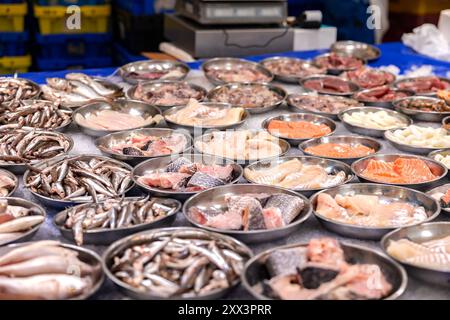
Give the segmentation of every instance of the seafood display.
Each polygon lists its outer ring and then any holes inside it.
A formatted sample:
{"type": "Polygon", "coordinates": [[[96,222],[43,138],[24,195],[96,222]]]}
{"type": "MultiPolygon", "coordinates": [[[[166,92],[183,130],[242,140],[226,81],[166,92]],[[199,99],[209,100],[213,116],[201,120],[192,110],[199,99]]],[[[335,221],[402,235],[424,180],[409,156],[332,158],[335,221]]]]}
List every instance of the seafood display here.
{"type": "Polygon", "coordinates": [[[374,102],[391,102],[395,100],[407,97],[412,95],[412,92],[396,90],[388,86],[383,86],[381,87],[377,87],[372,89],[364,90],[354,95],[354,98],[359,101],[374,102]]]}
{"type": "Polygon", "coordinates": [[[415,242],[405,238],[397,241],[390,240],[387,249],[388,254],[401,262],[423,268],[447,272],[450,272],[450,235],[444,237],[420,243],[415,242]]]}
{"type": "Polygon", "coordinates": [[[413,99],[405,99],[398,102],[397,106],[404,109],[411,110],[427,112],[450,112],[450,105],[448,105],[442,100],[437,100],[425,97],[417,97],[413,99]]]}
{"type": "Polygon", "coordinates": [[[266,132],[261,131],[241,130],[234,130],[236,131],[216,132],[212,132],[211,134],[203,136],[196,140],[194,144],[195,148],[202,153],[208,154],[230,159],[241,160],[255,160],[278,156],[286,152],[280,144],[281,140],[273,136],[266,132]]]}
{"type": "Polygon", "coordinates": [[[319,67],[311,63],[298,59],[286,57],[276,57],[274,58],[270,58],[261,62],[262,65],[276,76],[278,77],[297,78],[297,79],[302,78],[313,75],[326,73],[326,68],[319,67]]]}
{"type": "Polygon", "coordinates": [[[146,242],[132,243],[114,255],[106,262],[110,264],[108,267],[115,280],[128,285],[147,298],[186,298],[205,297],[219,295],[240,282],[240,278],[244,265],[251,255],[250,250],[238,242],[230,238],[191,228],[171,228],[167,229],[161,229],[152,233],[140,233],[146,242]]]}
{"type": "Polygon", "coordinates": [[[186,71],[186,67],[178,66],[175,65],[168,68],[155,65],[153,69],[146,69],[138,70],[136,69],[132,71],[125,71],[122,75],[123,79],[124,78],[143,81],[166,80],[178,80],[185,77],[187,73],[186,71]]]}
{"type": "Polygon", "coordinates": [[[438,77],[434,76],[424,76],[422,77],[418,77],[401,80],[396,83],[396,87],[401,89],[405,89],[413,91],[417,94],[425,94],[436,93],[440,90],[446,90],[450,89],[450,81],[446,79],[442,79],[438,77]]]}
{"type": "Polygon", "coordinates": [[[5,197],[7,196],[15,189],[17,182],[13,177],[11,173],[9,175],[7,171],[0,170],[0,197],[5,197]]]}
{"type": "Polygon", "coordinates": [[[54,102],[39,100],[24,103],[20,101],[17,106],[11,110],[9,108],[0,106],[0,124],[5,125],[16,125],[19,127],[29,127],[49,130],[58,129],[68,125],[73,121],[71,120],[72,110],[63,108],[58,102],[54,102]]]}
{"type": "Polygon", "coordinates": [[[329,94],[346,95],[350,95],[358,89],[356,85],[341,78],[333,76],[312,76],[301,81],[304,89],[312,91],[317,91],[318,93],[329,94]]]}
{"type": "Polygon", "coordinates": [[[271,166],[263,169],[252,169],[246,168],[244,171],[245,178],[253,183],[271,185],[296,190],[323,189],[333,187],[344,183],[348,178],[345,171],[328,172],[323,166],[319,165],[304,164],[297,158],[276,165],[271,166]]]}
{"type": "Polygon", "coordinates": [[[3,199],[0,199],[0,245],[13,241],[44,222],[45,218],[44,212],[36,207],[25,207],[10,198],[3,199]]]}
{"type": "Polygon", "coordinates": [[[257,284],[255,290],[270,298],[286,300],[376,300],[386,298],[391,292],[393,287],[378,264],[358,263],[350,263],[352,257],[347,257],[345,252],[337,240],[330,238],[317,238],[311,240],[305,245],[290,246],[274,250],[267,254],[263,262],[269,279],[265,279],[262,284],[257,284]]]}
{"type": "Polygon", "coordinates": [[[313,112],[321,113],[325,113],[337,115],[341,112],[354,107],[358,107],[362,106],[359,102],[353,99],[348,98],[344,97],[324,95],[310,94],[293,94],[288,96],[287,101],[290,106],[300,109],[313,112]]]}
{"type": "Polygon", "coordinates": [[[29,128],[14,129],[2,128],[0,126],[0,164],[20,164],[34,162],[41,160],[49,159],[66,153],[72,148],[73,142],[69,137],[57,132],[42,131],[29,128]]]}
{"type": "Polygon", "coordinates": [[[450,148],[450,136],[446,130],[442,128],[423,127],[415,125],[412,125],[404,129],[400,129],[393,131],[386,131],[386,138],[397,143],[411,146],[415,147],[434,148],[439,149],[446,148],[450,148]]]}
{"type": "Polygon", "coordinates": [[[109,199],[102,203],[98,204],[97,203],[85,204],[68,209],[65,218],[63,227],[67,229],[72,230],[74,239],[77,245],[83,245],[85,233],[128,228],[158,221],[174,213],[179,209],[176,202],[168,203],[156,198],[151,198],[148,196],[144,198],[109,199]]]}
{"type": "Polygon", "coordinates": [[[367,156],[375,153],[377,151],[360,143],[324,143],[314,146],[307,147],[304,151],[311,155],[333,158],[358,158],[367,156]]]}
{"type": "Polygon", "coordinates": [[[390,112],[382,110],[383,111],[359,111],[348,113],[344,113],[342,117],[343,121],[344,121],[355,126],[366,128],[382,130],[386,130],[399,128],[407,126],[409,124],[406,120],[392,115],[390,112]]]}
{"type": "Polygon", "coordinates": [[[132,91],[130,95],[133,98],[145,102],[149,104],[163,107],[167,107],[181,105],[185,105],[191,99],[201,101],[205,98],[206,92],[203,88],[185,82],[171,81],[144,83],[140,82],[132,91]]]}
{"type": "Polygon", "coordinates": [[[40,91],[39,86],[28,80],[19,78],[0,78],[0,106],[12,107],[18,102],[22,100],[27,100],[32,99],[39,95],[40,91]]]}
{"type": "Polygon", "coordinates": [[[165,115],[165,119],[174,123],[187,126],[208,127],[233,125],[240,122],[245,114],[245,109],[237,107],[224,108],[216,107],[212,105],[202,104],[195,100],[191,99],[185,107],[177,109],[176,112],[165,115]]]}
{"type": "Polygon", "coordinates": [[[268,131],[273,135],[287,138],[292,139],[307,139],[321,137],[328,135],[332,133],[332,129],[325,124],[321,123],[316,123],[304,121],[293,121],[271,120],[268,125],[268,131]]]}
{"type": "Polygon", "coordinates": [[[71,202],[96,202],[123,195],[133,184],[130,173],[131,168],[120,162],[105,157],[95,156],[82,156],[61,157],[52,162],[47,163],[43,162],[37,167],[31,167],[24,178],[25,183],[27,188],[37,195],[56,200],[71,202]]]}
{"type": "Polygon", "coordinates": [[[369,89],[391,84],[395,81],[395,75],[388,72],[367,67],[363,67],[352,71],[345,72],[341,76],[355,83],[362,88],[369,89]]]}
{"type": "Polygon", "coordinates": [[[438,201],[439,201],[442,209],[446,209],[446,210],[450,209],[450,188],[446,188],[446,186],[443,186],[441,187],[446,189],[447,190],[442,190],[443,192],[436,191],[434,194],[432,189],[430,192],[432,197],[438,201]]]}
{"type": "Polygon", "coordinates": [[[446,103],[450,105],[450,89],[448,90],[444,90],[438,91],[438,97],[443,100],[447,102],[446,103]]]}
{"type": "Polygon", "coordinates": [[[305,206],[305,203],[303,199],[292,195],[280,193],[277,194],[253,193],[251,194],[225,195],[226,208],[216,209],[212,207],[208,208],[201,206],[194,206],[189,208],[188,215],[195,223],[207,227],[223,230],[241,230],[245,231],[266,230],[282,228],[292,223],[299,215],[305,206]]]}
{"type": "Polygon", "coordinates": [[[356,69],[361,67],[365,64],[361,59],[354,57],[346,55],[338,54],[333,52],[322,56],[319,56],[314,59],[314,63],[320,67],[325,68],[329,70],[336,70],[343,71],[356,69]]]}
{"type": "Polygon", "coordinates": [[[207,78],[212,80],[215,83],[247,83],[251,82],[256,83],[269,83],[273,78],[268,70],[258,65],[258,64],[243,60],[237,59],[220,59],[213,59],[206,62],[203,66],[203,70],[207,78]]]}
{"type": "Polygon", "coordinates": [[[149,172],[137,178],[137,182],[143,185],[153,188],[182,192],[196,192],[230,183],[234,177],[234,167],[231,165],[209,165],[193,162],[184,157],[180,157],[172,162],[164,169],[149,172]]]}
{"type": "Polygon", "coordinates": [[[31,300],[58,300],[75,299],[89,296],[102,278],[101,264],[98,257],[91,252],[92,259],[86,259],[86,253],[77,251],[68,246],[55,241],[40,241],[13,248],[0,256],[0,299],[31,300]],[[74,275],[75,270],[80,273],[74,275]]]}
{"type": "Polygon", "coordinates": [[[450,169],[450,155],[435,154],[434,159],[435,160],[443,164],[449,169],[450,169]]]}

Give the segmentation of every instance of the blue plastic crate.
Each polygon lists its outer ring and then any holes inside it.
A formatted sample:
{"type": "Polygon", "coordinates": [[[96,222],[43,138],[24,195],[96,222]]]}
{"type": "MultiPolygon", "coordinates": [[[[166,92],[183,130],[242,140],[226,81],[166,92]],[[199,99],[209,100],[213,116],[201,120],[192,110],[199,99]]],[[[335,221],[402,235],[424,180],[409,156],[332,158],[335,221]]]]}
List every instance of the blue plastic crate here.
{"type": "Polygon", "coordinates": [[[25,1],[23,0],[0,0],[0,4],[15,4],[22,3],[25,1]]]}
{"type": "Polygon", "coordinates": [[[106,3],[106,1],[104,0],[38,0],[35,2],[39,5],[44,6],[51,6],[64,5],[62,6],[77,5],[81,6],[84,5],[102,5],[106,3]]]}
{"type": "Polygon", "coordinates": [[[0,33],[0,57],[5,56],[23,56],[27,54],[27,52],[29,36],[28,32],[22,32],[20,33],[0,33]]]}
{"type": "Polygon", "coordinates": [[[120,65],[124,65],[128,63],[144,60],[145,60],[149,59],[141,55],[137,55],[132,53],[120,44],[119,43],[115,43],[113,44],[114,52],[114,60],[115,64],[120,65]]]}
{"type": "Polygon", "coordinates": [[[111,45],[112,35],[108,33],[106,34],[86,34],[64,35],[46,35],[36,34],[36,44],[38,44],[38,57],[43,58],[67,59],[76,58],[91,58],[102,57],[111,55],[111,45]]]}
{"type": "Polygon", "coordinates": [[[109,67],[113,65],[112,57],[108,56],[109,57],[89,58],[83,58],[61,59],[57,59],[37,58],[35,61],[36,68],[41,71],[52,70],[77,69],[81,69],[100,68],[109,67]]]}
{"type": "Polygon", "coordinates": [[[157,13],[161,13],[166,12],[164,13],[172,12],[175,8],[158,8],[157,0],[115,0],[115,3],[120,7],[130,12],[134,15],[137,16],[152,15],[157,13]]]}

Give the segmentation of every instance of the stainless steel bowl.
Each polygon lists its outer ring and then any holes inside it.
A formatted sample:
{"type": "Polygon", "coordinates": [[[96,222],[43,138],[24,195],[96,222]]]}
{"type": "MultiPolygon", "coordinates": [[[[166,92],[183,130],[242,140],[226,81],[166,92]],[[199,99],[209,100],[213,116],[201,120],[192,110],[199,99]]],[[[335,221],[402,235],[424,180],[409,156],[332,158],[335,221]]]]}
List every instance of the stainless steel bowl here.
{"type": "MultiPolygon", "coordinates": [[[[361,94],[365,94],[373,92],[375,90],[379,90],[379,88],[370,88],[372,89],[368,89],[362,90],[354,94],[353,97],[355,99],[367,106],[371,106],[375,107],[392,109],[393,107],[393,102],[396,100],[388,101],[369,101],[364,99],[360,97],[361,94]]],[[[414,92],[409,90],[397,89],[393,89],[391,88],[392,91],[405,93],[406,95],[413,96],[414,92]]]]}
{"type": "MultiPolygon", "coordinates": [[[[428,191],[426,194],[432,197],[438,201],[440,204],[440,197],[434,196],[434,195],[438,193],[445,194],[450,188],[450,183],[449,183],[442,185],[428,191]]],[[[443,208],[441,204],[441,208],[442,212],[443,212],[449,216],[450,216],[450,208],[443,208]]]]}
{"type": "MultiPolygon", "coordinates": [[[[262,158],[257,158],[259,157],[249,159],[235,158],[229,158],[219,155],[211,154],[201,151],[197,146],[198,142],[207,142],[212,140],[214,131],[203,135],[199,137],[194,138],[194,144],[193,142],[194,150],[199,153],[212,156],[217,158],[221,158],[228,161],[235,162],[243,166],[249,165],[251,163],[260,160],[265,160],[272,159],[283,156],[290,150],[290,144],[286,141],[282,139],[276,139],[276,143],[280,146],[282,152],[278,155],[262,158]]],[[[259,130],[249,130],[253,132],[257,132],[259,130]]],[[[221,130],[216,132],[222,132],[221,130]]],[[[238,131],[240,130],[235,130],[238,131]]]]}
{"type": "Polygon", "coordinates": [[[363,195],[378,196],[385,199],[389,198],[395,201],[402,201],[415,204],[424,207],[428,217],[426,220],[411,225],[415,225],[434,220],[440,213],[441,209],[439,203],[431,197],[421,192],[415,190],[402,187],[369,183],[362,183],[358,184],[348,184],[318,192],[310,198],[311,204],[314,214],[321,224],[327,229],[344,237],[355,238],[362,240],[379,240],[387,233],[399,227],[370,227],[347,223],[340,222],[323,216],[315,211],[317,206],[318,196],[323,193],[328,194],[334,198],[338,194],[344,196],[363,195]]]}
{"type": "Polygon", "coordinates": [[[370,61],[377,60],[381,55],[381,50],[377,47],[366,43],[354,41],[337,41],[331,46],[330,50],[333,52],[340,53],[360,58],[366,61],[370,61]]]}
{"type": "Polygon", "coordinates": [[[271,72],[261,65],[257,63],[248,60],[236,58],[214,58],[206,61],[202,64],[201,68],[206,78],[214,85],[221,85],[227,83],[227,82],[221,80],[213,77],[209,75],[207,71],[211,69],[218,70],[231,70],[236,68],[240,66],[244,66],[249,67],[258,71],[268,77],[268,80],[265,82],[270,82],[274,79],[274,75],[271,72]]]}
{"type": "MultiPolygon", "coordinates": [[[[6,176],[10,178],[14,181],[14,186],[12,190],[5,196],[7,197],[11,197],[16,191],[19,185],[18,177],[11,172],[6,170],[0,169],[0,177],[2,176],[6,176]]],[[[1,195],[0,197],[1,199],[1,195]]]]}
{"type": "MultiPolygon", "coordinates": [[[[353,244],[348,244],[344,242],[340,244],[344,252],[346,261],[350,264],[375,264],[379,266],[383,274],[392,287],[390,294],[383,300],[394,300],[400,297],[405,291],[407,287],[407,276],[406,272],[402,266],[387,256],[374,249],[353,244]]],[[[265,265],[268,255],[275,251],[280,250],[298,247],[306,247],[308,243],[297,243],[274,248],[265,251],[259,254],[248,261],[242,275],[242,283],[245,289],[255,298],[259,300],[271,300],[271,298],[263,294],[261,285],[264,280],[268,280],[270,277],[265,265]]]]}
{"type": "MultiPolygon", "coordinates": [[[[387,254],[387,249],[391,241],[397,241],[403,239],[407,239],[417,243],[421,243],[447,237],[450,235],[450,222],[438,222],[434,223],[430,223],[399,229],[391,232],[384,237],[381,242],[381,246],[387,254]]],[[[450,272],[420,267],[399,260],[394,257],[391,257],[403,265],[411,276],[418,279],[438,286],[442,286],[450,288],[450,272]]]]}
{"type": "MultiPolygon", "coordinates": [[[[66,124],[62,126],[57,127],[52,129],[42,129],[44,130],[61,132],[65,132],[71,124],[72,123],[72,119],[70,119],[70,121],[66,124]]],[[[22,102],[26,105],[32,105],[36,103],[42,103],[53,104],[55,103],[47,100],[23,100],[22,102]]],[[[60,105],[59,108],[59,109],[67,111],[70,111],[71,114],[73,110],[71,108],[60,105]]],[[[39,129],[41,128],[37,128],[35,129],[39,129]]]]}
{"type": "Polygon", "coordinates": [[[284,114],[277,116],[271,117],[264,120],[262,124],[262,128],[272,135],[276,137],[281,138],[287,141],[292,145],[296,145],[315,137],[301,138],[289,138],[275,132],[271,132],[268,128],[271,121],[276,120],[289,122],[302,121],[313,123],[318,125],[323,124],[330,128],[331,132],[325,136],[333,135],[336,130],[337,126],[335,122],[328,118],[308,113],[296,113],[294,114],[284,114]]]}
{"type": "Polygon", "coordinates": [[[98,138],[95,142],[96,147],[104,154],[115,159],[126,162],[134,166],[144,161],[149,159],[168,156],[169,155],[153,156],[143,156],[125,155],[121,153],[112,151],[112,147],[124,142],[126,138],[133,134],[141,134],[147,136],[167,137],[173,134],[178,134],[183,135],[186,139],[186,144],[181,152],[182,153],[189,152],[192,146],[192,139],[189,133],[179,130],[176,131],[171,129],[163,128],[145,128],[143,129],[133,130],[117,132],[98,138]]]}
{"type": "MultiPolygon", "coordinates": [[[[8,205],[19,206],[29,209],[35,209],[41,215],[46,219],[46,211],[39,205],[33,202],[24,199],[12,197],[5,198],[0,198],[3,202],[4,200],[8,201],[8,205]]],[[[20,235],[13,239],[5,241],[0,241],[0,246],[8,245],[8,244],[28,241],[33,238],[33,236],[37,233],[39,229],[45,222],[45,219],[43,222],[29,230],[30,231],[22,232],[20,235]]]]}
{"type": "MultiPolygon", "coordinates": [[[[172,85],[176,84],[181,85],[186,85],[201,95],[201,98],[197,101],[203,101],[208,93],[206,89],[198,85],[186,82],[170,80],[159,80],[161,81],[156,81],[141,83],[137,85],[130,87],[127,92],[127,97],[137,101],[141,101],[150,105],[158,107],[160,109],[168,109],[176,106],[176,104],[174,105],[151,103],[145,101],[136,96],[136,91],[139,86],[143,87],[146,92],[151,92],[161,88],[168,85],[172,85]]],[[[186,99],[186,103],[187,103],[189,99],[186,99]]]]}
{"type": "MultiPolygon", "coordinates": [[[[72,114],[73,120],[78,126],[82,132],[89,136],[100,137],[112,133],[121,131],[124,129],[112,130],[101,130],[90,127],[80,123],[78,119],[79,116],[84,118],[92,114],[96,114],[101,111],[106,110],[111,110],[146,117],[146,118],[161,115],[161,111],[156,107],[139,101],[123,99],[119,99],[111,103],[103,102],[94,102],[86,105],[78,109],[72,114]]],[[[154,126],[155,124],[150,125],[146,125],[128,129],[128,130],[137,129],[154,126]]]]}
{"type": "MultiPolygon", "coordinates": [[[[167,116],[173,115],[187,107],[185,106],[178,106],[170,109],[162,113],[168,126],[173,129],[180,129],[187,130],[190,134],[194,135],[197,133],[202,133],[207,130],[220,130],[233,129],[237,128],[241,126],[249,119],[250,115],[248,110],[244,110],[244,113],[240,121],[232,124],[225,125],[203,126],[196,126],[177,123],[168,119],[167,116]]],[[[203,106],[214,108],[218,110],[230,109],[234,107],[230,104],[224,103],[204,102],[200,104],[203,106]]]]}
{"type": "MultiPolygon", "coordinates": [[[[409,77],[398,80],[392,84],[395,86],[393,87],[399,88],[399,84],[404,82],[408,82],[419,78],[426,78],[430,76],[420,76],[418,77],[409,77]]],[[[437,95],[437,91],[433,91],[431,92],[415,92],[415,94],[422,96],[435,96],[437,95]]],[[[437,77],[442,81],[444,81],[449,83],[450,85],[450,80],[449,78],[441,77],[437,77]]]]}
{"type": "Polygon", "coordinates": [[[268,242],[282,238],[286,238],[291,234],[299,229],[302,223],[310,217],[312,210],[309,200],[305,196],[290,190],[273,186],[246,184],[233,185],[218,187],[207,190],[192,197],[183,204],[183,213],[186,219],[193,225],[199,228],[228,235],[246,243],[255,243],[268,242]],[[191,218],[189,214],[189,210],[194,207],[210,208],[219,209],[225,211],[227,208],[225,197],[231,195],[240,195],[249,193],[253,194],[258,193],[274,194],[281,193],[301,198],[304,202],[304,207],[300,214],[288,225],[284,227],[276,229],[246,231],[228,230],[218,229],[205,226],[198,223],[191,218]]]}
{"type": "Polygon", "coordinates": [[[394,185],[423,190],[432,187],[436,185],[446,176],[448,171],[447,168],[440,163],[436,161],[429,158],[408,154],[381,154],[377,155],[371,155],[357,161],[353,163],[352,168],[353,173],[358,177],[361,181],[366,182],[376,183],[388,185],[394,185]],[[388,162],[393,162],[399,158],[414,159],[418,159],[424,161],[433,173],[437,178],[433,180],[420,183],[400,184],[402,183],[391,183],[383,181],[376,181],[366,177],[363,174],[363,172],[366,168],[368,164],[371,160],[383,161],[388,162]]]}
{"type": "Polygon", "coordinates": [[[363,106],[365,107],[352,108],[342,112],[338,115],[339,119],[350,132],[356,133],[361,135],[374,137],[379,138],[384,138],[384,132],[388,129],[379,129],[371,128],[367,125],[366,127],[356,125],[348,122],[343,119],[346,114],[351,115],[356,112],[372,113],[377,112],[385,112],[389,115],[396,118],[405,124],[394,129],[404,128],[412,124],[413,122],[410,118],[398,112],[383,108],[369,107],[363,106]]]}
{"type": "MultiPolygon", "coordinates": [[[[168,226],[174,222],[177,214],[181,208],[181,204],[178,200],[167,198],[164,199],[160,198],[156,198],[155,203],[160,203],[176,209],[170,214],[158,220],[149,223],[145,223],[129,227],[125,227],[114,229],[103,229],[87,230],[83,231],[83,245],[93,244],[94,245],[108,245],[120,239],[135,233],[150,229],[153,229],[168,226]]],[[[95,207],[95,204],[83,204],[74,208],[66,209],[58,213],[53,219],[53,223],[57,229],[58,229],[62,236],[72,242],[74,242],[74,237],[73,230],[65,227],[65,221],[70,210],[81,208],[95,207]]],[[[124,198],[124,200],[137,200],[142,198],[133,197],[135,198],[124,198]]]]}
{"type": "Polygon", "coordinates": [[[190,161],[209,165],[218,164],[230,164],[233,168],[233,174],[232,181],[228,184],[235,184],[240,180],[243,174],[243,169],[240,165],[236,164],[231,161],[224,161],[220,158],[208,155],[196,154],[182,154],[182,155],[157,158],[145,161],[134,168],[132,172],[132,180],[145,192],[160,197],[168,197],[184,201],[185,200],[194,195],[199,193],[199,191],[195,192],[187,192],[168,190],[161,189],[148,186],[138,181],[138,178],[148,173],[163,172],[168,165],[179,157],[183,157],[189,159],[190,161]]]}
{"type": "Polygon", "coordinates": [[[0,83],[9,81],[12,79],[14,79],[28,82],[28,84],[34,88],[37,92],[34,96],[29,98],[28,100],[31,100],[39,98],[42,92],[40,85],[37,83],[28,79],[17,77],[4,77],[0,76],[0,83]]]}
{"type": "MultiPolygon", "coordinates": [[[[253,255],[252,251],[244,244],[232,238],[223,235],[202,230],[196,228],[182,227],[177,228],[167,228],[150,230],[132,235],[117,241],[110,245],[104,253],[102,258],[104,271],[109,279],[116,285],[119,290],[131,298],[143,300],[150,299],[180,299],[180,295],[169,298],[164,297],[153,292],[140,290],[123,282],[112,273],[111,268],[114,262],[114,257],[122,253],[128,248],[134,245],[139,245],[151,242],[156,238],[163,237],[174,237],[187,238],[198,237],[199,239],[218,240],[224,241],[237,250],[243,255],[251,258],[253,255]]],[[[225,296],[235,287],[241,282],[239,278],[227,288],[214,291],[206,295],[202,295],[190,299],[214,300],[219,299],[225,296]]]]}
{"type": "Polygon", "coordinates": [[[402,107],[400,104],[405,101],[421,100],[425,100],[431,102],[439,102],[443,100],[437,98],[429,97],[413,96],[415,97],[409,97],[397,100],[393,102],[394,109],[398,111],[409,116],[415,120],[429,122],[441,122],[445,117],[450,116],[450,112],[437,112],[427,111],[413,110],[406,107],[402,107]]]}
{"type": "Polygon", "coordinates": [[[393,146],[397,149],[404,152],[415,154],[426,155],[430,153],[431,152],[442,149],[443,148],[423,147],[415,146],[398,142],[391,139],[390,135],[391,135],[397,130],[403,130],[401,129],[392,129],[394,130],[389,130],[385,131],[384,136],[385,139],[393,146]]]}
{"type": "MultiPolygon", "coordinates": [[[[40,162],[33,166],[38,169],[47,167],[63,159],[76,158],[80,160],[90,159],[95,157],[100,159],[109,161],[115,163],[119,165],[125,169],[129,170],[131,175],[132,167],[127,164],[104,156],[98,155],[67,155],[59,157],[53,159],[40,162]]],[[[65,200],[55,199],[45,196],[33,191],[28,187],[24,187],[37,199],[46,206],[60,209],[69,207],[80,204],[89,203],[92,201],[69,201],[65,200]]],[[[26,185],[26,182],[31,172],[28,169],[23,176],[23,184],[26,185]]],[[[130,186],[125,190],[124,195],[128,192],[134,187],[134,183],[130,183],[130,186]]]]}
{"type": "MultiPolygon", "coordinates": [[[[317,67],[311,62],[300,59],[291,57],[275,56],[277,57],[273,57],[265,59],[261,61],[260,62],[261,65],[270,71],[274,74],[276,80],[287,83],[293,83],[297,84],[302,77],[301,76],[289,75],[277,74],[271,71],[270,68],[266,67],[266,64],[269,63],[279,61],[292,61],[296,63],[299,63],[306,67],[313,66],[317,67]]],[[[318,72],[317,74],[325,74],[327,70],[323,70],[325,71],[321,73],[318,72]]]]}
{"type": "MultiPolygon", "coordinates": [[[[95,274],[92,275],[92,282],[93,280],[92,288],[86,292],[78,296],[74,297],[68,300],[84,300],[88,299],[96,294],[103,284],[105,277],[104,273],[102,269],[102,261],[99,255],[93,251],[85,248],[75,246],[69,244],[59,243],[60,247],[71,250],[77,253],[77,258],[83,262],[91,266],[95,270],[95,274]]],[[[15,244],[9,245],[5,247],[0,247],[0,256],[4,255],[12,250],[26,246],[37,242],[26,242],[28,243],[15,244]]],[[[74,270],[68,270],[67,274],[71,274],[74,270]]]]}
{"type": "Polygon", "coordinates": [[[328,75],[312,75],[314,76],[307,77],[300,80],[300,86],[307,92],[317,92],[320,94],[338,96],[345,96],[349,97],[360,90],[360,87],[356,84],[355,83],[345,79],[340,78],[340,77],[328,75]],[[343,82],[347,83],[349,86],[351,91],[347,92],[337,92],[329,91],[325,89],[321,90],[316,90],[305,87],[305,83],[308,81],[313,80],[321,80],[324,79],[338,79],[343,82]]]}
{"type": "Polygon", "coordinates": [[[446,117],[442,120],[442,126],[446,129],[448,130],[446,131],[450,131],[450,116],[446,117]]]}
{"type": "Polygon", "coordinates": [[[127,82],[131,84],[136,84],[140,82],[149,81],[148,79],[136,79],[135,77],[131,77],[127,75],[130,72],[140,72],[142,71],[147,72],[162,71],[174,69],[178,68],[178,69],[182,70],[183,75],[179,77],[170,79],[171,80],[182,80],[186,77],[190,70],[190,68],[185,64],[181,62],[177,61],[150,60],[149,60],[134,62],[122,66],[118,70],[118,74],[127,82]]]}
{"type": "MultiPolygon", "coordinates": [[[[351,71],[358,69],[358,67],[356,67],[351,68],[327,68],[328,73],[331,75],[338,75],[342,73],[342,72],[351,71]]],[[[361,61],[363,66],[364,65],[368,62],[360,57],[354,56],[350,54],[343,52],[336,53],[341,56],[345,56],[349,57],[350,56],[357,59],[361,61]]],[[[319,58],[327,57],[331,55],[331,53],[327,53],[316,56],[313,60],[313,63],[319,66],[320,68],[321,64],[317,62],[319,58]]]]}
{"type": "Polygon", "coordinates": [[[260,106],[255,108],[251,107],[247,107],[240,105],[232,105],[235,107],[242,107],[249,111],[249,113],[254,114],[259,114],[268,112],[277,108],[283,104],[287,96],[287,92],[283,88],[266,83],[228,83],[230,84],[225,84],[217,87],[208,92],[207,99],[208,101],[215,102],[229,103],[229,101],[216,101],[215,98],[218,92],[224,88],[232,89],[237,89],[245,87],[265,87],[269,90],[281,96],[281,99],[275,103],[271,105],[265,106],[260,106]]]}
{"type": "Polygon", "coordinates": [[[97,82],[105,87],[110,90],[114,90],[115,92],[115,94],[111,97],[108,98],[119,98],[124,96],[124,94],[123,90],[120,86],[115,83],[114,83],[110,81],[106,79],[108,78],[93,77],[93,80],[97,82]]]}
{"type": "MultiPolygon", "coordinates": [[[[440,162],[441,161],[436,160],[436,156],[439,155],[444,156],[442,157],[450,156],[450,148],[446,149],[444,149],[436,150],[432,152],[428,155],[428,157],[436,161],[440,162]]],[[[450,170],[450,166],[449,168],[448,166],[447,169],[450,170]]],[[[450,174],[450,172],[449,170],[449,174],[450,174]]],[[[443,163],[442,164],[445,166],[443,163]]]]}
{"type": "Polygon", "coordinates": [[[327,157],[314,154],[310,153],[306,151],[307,148],[316,146],[327,143],[334,143],[338,144],[342,143],[347,144],[360,144],[373,149],[376,152],[373,154],[377,154],[382,148],[382,145],[378,141],[374,139],[362,136],[330,136],[327,137],[312,139],[300,144],[299,149],[306,155],[328,159],[336,160],[341,161],[348,164],[351,164],[355,161],[365,157],[360,157],[352,158],[354,157],[339,158],[327,157]]]}
{"type": "MultiPolygon", "coordinates": [[[[253,180],[248,177],[247,171],[251,171],[268,170],[284,163],[292,160],[297,159],[304,165],[316,165],[320,166],[325,169],[326,172],[330,174],[335,174],[342,171],[346,174],[346,178],[343,182],[336,185],[332,186],[333,187],[351,182],[353,180],[354,176],[349,165],[339,161],[333,160],[322,159],[317,157],[301,156],[289,156],[271,160],[260,161],[250,164],[244,171],[244,176],[247,181],[254,184],[258,184],[259,182],[253,180]]],[[[328,189],[326,188],[319,188],[315,189],[290,189],[300,193],[308,197],[321,190],[328,189]]]]}

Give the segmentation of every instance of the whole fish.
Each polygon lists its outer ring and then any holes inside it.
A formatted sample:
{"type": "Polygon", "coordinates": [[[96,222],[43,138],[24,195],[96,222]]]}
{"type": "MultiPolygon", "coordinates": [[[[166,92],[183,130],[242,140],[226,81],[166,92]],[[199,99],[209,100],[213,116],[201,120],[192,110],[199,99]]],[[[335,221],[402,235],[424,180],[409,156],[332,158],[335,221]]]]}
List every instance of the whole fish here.
{"type": "Polygon", "coordinates": [[[85,74],[79,73],[70,73],[66,75],[66,79],[70,81],[71,80],[78,81],[92,88],[98,94],[104,97],[113,97],[118,94],[115,90],[109,89],[107,88],[99,82],[94,80],[94,79],[89,76],[85,74]]]}
{"type": "Polygon", "coordinates": [[[4,77],[0,79],[0,111],[2,107],[8,107],[12,105],[18,101],[32,99],[36,97],[39,92],[39,88],[31,82],[25,79],[20,79],[14,78],[4,77]]]}

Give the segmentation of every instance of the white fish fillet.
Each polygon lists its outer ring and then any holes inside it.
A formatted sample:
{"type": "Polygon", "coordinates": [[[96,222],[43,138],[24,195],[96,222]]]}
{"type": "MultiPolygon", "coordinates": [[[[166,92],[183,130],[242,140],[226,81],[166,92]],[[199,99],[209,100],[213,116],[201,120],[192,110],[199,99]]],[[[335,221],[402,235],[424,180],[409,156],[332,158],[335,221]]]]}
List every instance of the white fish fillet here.
{"type": "Polygon", "coordinates": [[[450,255],[443,253],[428,253],[430,254],[414,256],[404,260],[406,262],[418,266],[426,268],[437,269],[437,270],[449,272],[450,270],[450,255]]]}

